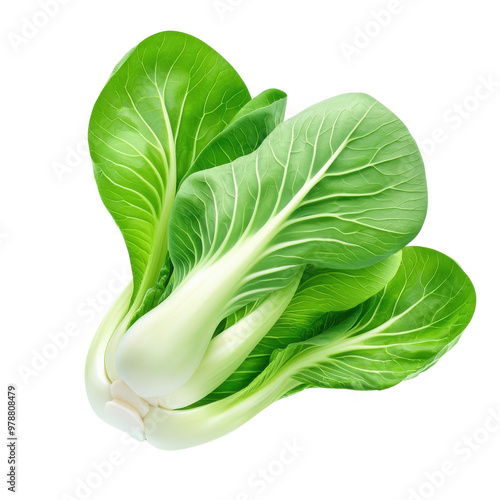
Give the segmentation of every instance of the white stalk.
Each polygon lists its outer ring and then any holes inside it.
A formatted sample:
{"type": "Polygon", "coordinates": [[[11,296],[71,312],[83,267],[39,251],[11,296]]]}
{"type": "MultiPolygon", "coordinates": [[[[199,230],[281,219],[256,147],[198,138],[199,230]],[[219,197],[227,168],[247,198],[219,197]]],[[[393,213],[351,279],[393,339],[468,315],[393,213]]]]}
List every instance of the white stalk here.
{"type": "Polygon", "coordinates": [[[218,324],[225,316],[226,307],[238,289],[242,278],[255,261],[255,242],[250,240],[247,244],[235,247],[213,264],[203,268],[194,268],[190,274],[172,293],[166,300],[135,322],[122,338],[118,346],[115,363],[118,376],[135,392],[142,397],[150,397],[172,393],[188,381],[200,363],[218,324]]]}
{"type": "Polygon", "coordinates": [[[130,283],[123,291],[109,310],[102,321],[96,333],[88,352],[85,368],[85,382],[88,399],[92,407],[98,416],[106,421],[105,408],[106,403],[112,399],[110,389],[111,385],[111,381],[106,371],[105,364],[105,359],[106,349],[112,334],[126,315],[129,308],[133,290],[133,283],[130,283]]]}
{"type": "Polygon", "coordinates": [[[144,419],[144,424],[146,439],[154,446],[161,449],[173,450],[191,447],[202,444],[223,436],[236,429],[251,419],[261,411],[300,384],[289,377],[287,369],[268,379],[263,384],[259,377],[245,389],[226,398],[197,408],[182,410],[169,410],[159,407],[151,409],[144,419]]]}
{"type": "Polygon", "coordinates": [[[187,383],[169,395],[158,398],[159,404],[165,408],[174,409],[188,406],[200,400],[214,390],[236,370],[260,341],[269,331],[280,317],[292,299],[300,281],[301,273],[299,273],[290,285],[273,293],[267,298],[254,310],[230,327],[212,339],[198,367],[187,383]]]}

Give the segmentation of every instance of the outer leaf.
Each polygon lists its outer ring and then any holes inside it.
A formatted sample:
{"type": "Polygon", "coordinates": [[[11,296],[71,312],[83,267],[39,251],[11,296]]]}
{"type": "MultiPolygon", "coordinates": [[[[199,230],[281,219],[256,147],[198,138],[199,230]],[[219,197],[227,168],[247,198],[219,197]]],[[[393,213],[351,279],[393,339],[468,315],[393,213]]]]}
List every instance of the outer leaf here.
{"type": "Polygon", "coordinates": [[[301,265],[307,263],[338,269],[354,269],[369,266],[398,251],[416,235],[424,220],[427,203],[424,167],[416,143],[400,120],[386,108],[371,97],[360,94],[348,94],[319,103],[276,128],[256,152],[240,158],[232,163],[190,176],[183,185],[174,204],[169,232],[171,258],[174,265],[174,289],[169,299],[135,323],[123,338],[117,352],[117,366],[121,377],[138,393],[146,396],[171,392],[185,383],[198,365],[219,322],[238,308],[290,283],[301,265]],[[170,319],[167,336],[162,317],[170,319]]]}
{"type": "Polygon", "coordinates": [[[402,381],[416,376],[431,366],[457,342],[460,335],[472,318],[475,307],[475,291],[468,277],[452,259],[436,251],[419,247],[404,248],[402,265],[395,277],[381,292],[364,303],[358,320],[350,331],[342,335],[328,330],[306,342],[291,345],[284,350],[276,353],[271,363],[293,363],[295,372],[293,378],[308,386],[319,387],[346,388],[359,390],[386,389],[402,381]]]}
{"type": "Polygon", "coordinates": [[[256,268],[262,272],[246,288],[254,286],[276,272],[274,264],[295,263],[305,260],[321,266],[348,269],[366,267],[399,250],[402,242],[413,238],[420,228],[425,216],[427,201],[423,163],[417,147],[405,126],[385,107],[370,97],[362,94],[349,94],[327,100],[311,107],[278,127],[256,152],[229,165],[193,176],[184,186],[176,203],[170,229],[172,258],[176,268],[176,283],[180,281],[195,267],[221,257],[242,241],[251,240],[259,249],[251,255],[261,260],[256,268]]]}
{"type": "Polygon", "coordinates": [[[166,230],[169,214],[178,183],[208,143],[227,126],[233,117],[250,98],[246,86],[229,63],[203,42],[186,34],[175,32],[162,32],[147,38],[125,56],[115,69],[95,105],[89,125],[89,144],[99,191],[104,203],[123,234],[130,257],[134,279],[134,297],[143,295],[155,282],[165,259],[167,247],[166,230]]]}
{"type": "Polygon", "coordinates": [[[295,266],[307,262],[326,267],[341,269],[355,269],[373,264],[394,253],[415,236],[424,221],[427,201],[423,165],[417,146],[404,125],[385,107],[367,95],[349,94],[319,103],[286,122],[275,130],[256,152],[229,165],[193,176],[183,187],[175,206],[170,230],[172,258],[176,269],[175,282],[178,286],[188,275],[193,274],[225,257],[236,265],[233,277],[239,287],[229,305],[233,310],[273,289],[284,285],[295,272],[295,266]],[[240,257],[245,252],[242,263],[243,273],[239,270],[240,257]],[[249,271],[248,262],[257,263],[249,271]]]}
{"type": "Polygon", "coordinates": [[[388,388],[404,380],[414,377],[431,366],[454,345],[472,317],[475,305],[475,292],[470,280],[455,262],[439,252],[414,246],[404,250],[402,264],[393,280],[377,295],[355,309],[345,321],[306,341],[289,345],[284,349],[276,351],[268,367],[244,389],[226,398],[207,405],[185,410],[170,410],[155,408],[145,417],[146,424],[151,426],[146,438],[156,447],[174,449],[197,445],[228,433],[248,420],[274,401],[285,395],[306,387],[326,387],[364,390],[388,388]],[[155,426],[154,422],[165,422],[155,426]]]}

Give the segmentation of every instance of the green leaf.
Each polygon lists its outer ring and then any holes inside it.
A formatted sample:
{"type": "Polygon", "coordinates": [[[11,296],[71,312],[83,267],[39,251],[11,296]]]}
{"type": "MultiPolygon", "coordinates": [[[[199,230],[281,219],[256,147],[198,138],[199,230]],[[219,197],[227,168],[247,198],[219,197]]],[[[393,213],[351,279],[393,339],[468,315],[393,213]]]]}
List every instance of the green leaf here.
{"type": "Polygon", "coordinates": [[[246,115],[253,114],[255,111],[266,110],[271,106],[273,106],[275,111],[278,116],[277,123],[281,123],[284,119],[287,95],[283,91],[276,89],[266,89],[242,107],[232,120],[233,123],[237,121],[246,115]]]}
{"type": "Polygon", "coordinates": [[[231,162],[256,150],[273,129],[284,120],[287,97],[284,92],[274,89],[270,89],[263,92],[247,103],[233,119],[231,123],[216,137],[211,141],[199,155],[187,173],[186,177],[196,172],[231,162]]]}
{"type": "Polygon", "coordinates": [[[94,106],[89,125],[89,144],[97,183],[102,200],[123,234],[131,261],[134,283],[133,300],[138,294],[141,300],[147,289],[154,285],[166,257],[167,247],[166,230],[171,207],[179,182],[191,167],[200,153],[231,121],[238,112],[250,99],[246,86],[228,62],[203,42],[186,34],[175,32],[162,32],[147,38],[125,56],[115,69],[94,106]]]}
{"type": "Polygon", "coordinates": [[[198,269],[220,259],[236,247],[248,249],[247,259],[258,263],[243,275],[238,275],[240,288],[231,303],[235,309],[239,302],[249,302],[273,288],[283,286],[279,282],[295,273],[294,267],[305,262],[334,269],[353,269],[369,266],[398,251],[417,234],[424,220],[427,205],[426,186],[422,160],[415,142],[404,125],[385,107],[370,97],[362,94],[348,94],[319,103],[282,124],[267,138],[256,152],[227,165],[191,176],[180,192],[173,211],[170,232],[170,250],[174,264],[176,287],[194,268],[198,269]]]}
{"type": "Polygon", "coordinates": [[[203,406],[181,410],[170,410],[160,407],[152,409],[145,418],[146,436],[150,444],[163,449],[175,449],[198,445],[224,435],[240,426],[279,398],[307,387],[317,387],[365,390],[389,388],[404,380],[414,377],[430,367],[455,344],[473,316],[475,305],[475,294],[473,286],[466,274],[452,259],[436,251],[418,247],[403,249],[402,263],[395,277],[376,295],[354,309],[348,317],[321,333],[305,341],[291,344],[283,349],[275,351],[267,368],[245,388],[228,397],[203,406]],[[153,425],[156,421],[164,424],[153,425]]]}
{"type": "Polygon", "coordinates": [[[124,336],[117,351],[117,364],[121,378],[140,395],[168,394],[189,380],[200,361],[217,326],[223,318],[245,305],[289,284],[302,265],[309,264],[336,269],[356,269],[373,265],[398,251],[419,233],[428,206],[423,162],[415,142],[402,122],[378,101],[364,94],[348,94],[330,99],[313,106],[277,127],[263,142],[257,151],[228,164],[191,175],[183,184],[174,203],[169,229],[169,251],[174,267],[173,290],[168,299],[135,323],[124,336]]]}
{"type": "Polygon", "coordinates": [[[455,345],[474,313],[476,298],[473,284],[456,262],[439,252],[422,247],[410,247],[403,250],[403,260],[397,274],[382,291],[362,304],[359,318],[348,332],[340,335],[333,330],[328,330],[305,342],[292,344],[282,351],[276,351],[270,364],[294,366],[293,379],[310,387],[324,387],[362,390],[385,389],[393,386],[404,380],[414,377],[426,370],[455,345]]]}

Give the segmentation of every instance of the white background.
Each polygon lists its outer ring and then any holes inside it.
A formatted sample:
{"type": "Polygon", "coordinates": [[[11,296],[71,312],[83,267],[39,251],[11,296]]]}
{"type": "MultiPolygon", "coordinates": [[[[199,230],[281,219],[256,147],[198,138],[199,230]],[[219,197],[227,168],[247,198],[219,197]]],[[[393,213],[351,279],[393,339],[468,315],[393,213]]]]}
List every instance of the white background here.
{"type": "Polygon", "coordinates": [[[500,89],[498,7],[494,1],[327,0],[221,0],[174,1],[160,0],[67,0],[47,23],[21,42],[23,26],[41,12],[38,0],[14,0],[1,2],[1,105],[0,256],[2,365],[2,416],[5,412],[6,383],[18,384],[19,452],[18,499],[55,499],[84,498],[77,485],[91,479],[90,499],[146,498],[228,500],[267,499],[418,500],[425,497],[443,500],[500,499],[500,427],[485,429],[489,413],[500,413],[498,218],[499,193],[500,89]],[[471,277],[478,291],[477,313],[459,344],[428,373],[380,394],[312,389],[276,403],[234,433],[201,447],[170,453],[121,439],[121,433],[95,417],[85,397],[83,371],[86,352],[104,309],[91,318],[89,299],[105,297],[114,273],[127,269],[128,261],[121,235],[99,200],[88,155],[73,152],[83,147],[90,110],[114,65],[127,50],[152,33],[171,29],[189,32],[207,42],[234,65],[254,95],[271,86],[289,93],[289,116],[322,99],[346,92],[363,91],[377,98],[399,115],[425,150],[430,199],[427,221],[415,243],[438,249],[454,257],[471,277]],[[77,334],[44,366],[38,357],[52,342],[49,336],[63,331],[70,324],[77,325],[77,334]],[[291,463],[280,465],[279,460],[285,441],[302,449],[291,463]],[[100,481],[93,464],[111,459],[116,458],[112,473],[100,481]],[[450,461],[455,473],[445,478],[435,473],[450,461]],[[483,79],[493,82],[489,91],[480,87],[481,102],[473,97],[483,79]],[[441,143],[432,149],[428,140],[441,128],[441,143]],[[382,23],[373,16],[390,8],[394,13],[382,23]],[[36,374],[22,378],[19,369],[36,365],[36,374]],[[347,58],[344,44],[352,44],[358,52],[347,58]],[[468,117],[456,118],[465,100],[468,117]],[[255,481],[264,469],[272,481],[255,481]],[[70,170],[57,176],[58,165],[66,165],[70,170]]]}

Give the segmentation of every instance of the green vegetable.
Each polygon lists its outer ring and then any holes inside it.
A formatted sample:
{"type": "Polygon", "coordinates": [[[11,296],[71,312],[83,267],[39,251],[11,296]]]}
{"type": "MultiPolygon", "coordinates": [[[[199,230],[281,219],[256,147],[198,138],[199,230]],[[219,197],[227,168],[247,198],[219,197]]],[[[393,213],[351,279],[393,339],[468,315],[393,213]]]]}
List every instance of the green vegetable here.
{"type": "Polygon", "coordinates": [[[122,233],[130,258],[133,280],[106,315],[92,343],[86,363],[86,392],[96,413],[106,421],[140,439],[147,439],[158,448],[175,449],[200,444],[230,432],[278,399],[310,387],[384,390],[429,368],[454,345],[473,316],[476,295],[469,279],[454,261],[434,250],[406,246],[418,234],[427,213],[427,192],[423,162],[417,146],[404,124],[382,104],[365,94],[346,94],[318,103],[284,122],[286,94],[272,88],[252,98],[238,74],[220,55],[198,39],[182,33],[166,32],[151,36],[127,53],[115,68],[93,108],[89,129],[89,141],[98,189],[104,203],[122,233]]]}

